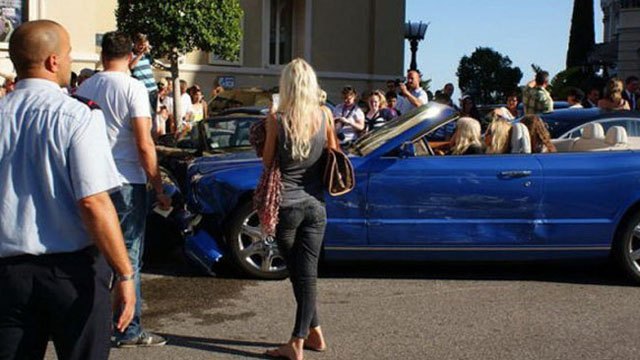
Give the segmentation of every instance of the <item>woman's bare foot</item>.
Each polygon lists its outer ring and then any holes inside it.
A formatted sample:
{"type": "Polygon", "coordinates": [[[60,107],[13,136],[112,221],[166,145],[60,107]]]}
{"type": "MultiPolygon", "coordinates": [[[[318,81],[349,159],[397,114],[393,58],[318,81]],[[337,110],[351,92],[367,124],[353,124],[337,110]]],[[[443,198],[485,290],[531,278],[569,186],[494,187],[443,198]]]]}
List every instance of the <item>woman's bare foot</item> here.
{"type": "Polygon", "coordinates": [[[278,358],[283,358],[291,360],[303,360],[303,351],[304,339],[300,338],[291,338],[288,343],[283,345],[276,349],[268,350],[266,351],[266,355],[271,357],[278,358]]]}
{"type": "Polygon", "coordinates": [[[309,350],[321,352],[326,351],[327,347],[321,328],[319,326],[314,328],[310,328],[309,337],[305,340],[304,347],[309,350]]]}

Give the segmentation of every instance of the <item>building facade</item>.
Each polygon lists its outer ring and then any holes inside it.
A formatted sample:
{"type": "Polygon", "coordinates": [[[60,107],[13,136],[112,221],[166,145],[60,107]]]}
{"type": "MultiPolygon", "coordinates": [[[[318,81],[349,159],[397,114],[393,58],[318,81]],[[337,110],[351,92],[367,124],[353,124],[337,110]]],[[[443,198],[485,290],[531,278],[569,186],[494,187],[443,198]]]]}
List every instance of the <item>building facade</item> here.
{"type": "MultiPolygon", "coordinates": [[[[294,58],[300,57],[310,62],[318,73],[321,85],[329,94],[330,99],[339,100],[340,89],[348,84],[362,91],[383,87],[386,80],[403,76],[405,5],[405,0],[239,0],[244,11],[243,28],[244,36],[238,61],[231,62],[220,59],[211,53],[195,52],[186,55],[180,67],[181,77],[191,83],[199,83],[206,93],[221,80],[228,86],[239,88],[256,88],[268,89],[277,86],[280,71],[284,65],[294,58]]],[[[22,15],[21,20],[49,19],[59,22],[67,28],[71,34],[74,60],[74,71],[86,67],[99,69],[99,47],[100,35],[116,28],[115,13],[117,0],[0,0],[2,14],[22,15]]],[[[12,67],[8,59],[7,42],[0,42],[0,72],[10,72],[12,67]]],[[[170,75],[161,71],[156,71],[157,78],[170,75]]]]}
{"type": "Polygon", "coordinates": [[[600,53],[600,58],[606,64],[614,66],[609,74],[614,75],[623,79],[631,75],[640,76],[640,0],[601,0],[601,5],[604,16],[603,20],[604,32],[604,43],[596,45],[596,52],[600,53]]]}

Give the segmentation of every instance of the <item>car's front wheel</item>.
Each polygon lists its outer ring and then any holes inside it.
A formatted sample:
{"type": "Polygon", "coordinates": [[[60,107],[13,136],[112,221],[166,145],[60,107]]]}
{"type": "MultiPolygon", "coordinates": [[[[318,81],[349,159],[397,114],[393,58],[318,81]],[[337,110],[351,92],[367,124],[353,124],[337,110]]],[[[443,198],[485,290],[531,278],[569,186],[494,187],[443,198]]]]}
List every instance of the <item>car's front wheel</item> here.
{"type": "Polygon", "coordinates": [[[625,221],[618,233],[614,249],[616,260],[631,278],[636,282],[640,282],[640,211],[638,211],[625,221]]]}
{"type": "Polygon", "coordinates": [[[239,206],[233,214],[227,224],[227,232],[226,237],[233,259],[242,272],[252,277],[263,279],[285,279],[288,275],[285,261],[280,251],[274,238],[263,236],[261,231],[258,217],[256,212],[253,208],[251,201],[246,201],[239,206]]]}

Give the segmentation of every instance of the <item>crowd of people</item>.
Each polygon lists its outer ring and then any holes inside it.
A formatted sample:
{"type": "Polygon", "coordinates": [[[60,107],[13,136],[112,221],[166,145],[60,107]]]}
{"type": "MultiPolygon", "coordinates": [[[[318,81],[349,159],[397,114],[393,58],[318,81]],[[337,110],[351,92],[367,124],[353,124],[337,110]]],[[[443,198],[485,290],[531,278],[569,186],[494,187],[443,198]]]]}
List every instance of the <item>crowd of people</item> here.
{"type": "MultiPolygon", "coordinates": [[[[133,46],[127,72],[132,77],[142,82],[147,92],[152,116],[152,134],[154,138],[170,133],[175,133],[178,137],[192,130],[196,123],[208,117],[208,106],[200,86],[194,83],[190,87],[185,80],[179,79],[180,107],[179,121],[175,121],[173,108],[174,104],[173,79],[170,77],[162,78],[157,83],[153,73],[153,66],[164,66],[154,61],[150,53],[152,48],[146,35],[138,33],[132,37],[133,46]]],[[[71,72],[69,84],[63,88],[64,92],[71,95],[76,94],[78,89],[86,80],[99,73],[99,70],[84,68],[79,73],[71,72]]],[[[5,80],[0,90],[0,98],[13,91],[15,83],[15,75],[0,74],[5,80]]],[[[216,95],[220,88],[214,88],[212,94],[216,95]]]]}
{"type": "MultiPolygon", "coordinates": [[[[77,76],[71,73],[71,49],[68,31],[52,20],[27,21],[12,34],[8,50],[20,81],[4,74],[0,110],[6,118],[0,126],[0,271],[0,358],[42,358],[50,336],[61,359],[107,359],[112,335],[118,347],[159,346],[167,343],[163,337],[146,331],[142,325],[140,273],[148,198],[147,183],[154,189],[155,201],[162,210],[170,209],[171,197],[165,193],[157,162],[153,137],[169,132],[183,134],[209,115],[201,87],[179,81],[180,99],[174,99],[172,79],[154,80],[148,39],[142,34],[131,37],[116,31],[104,34],[101,53],[102,71],[82,70],[77,76]],[[180,115],[173,119],[174,101],[180,101],[180,115]],[[113,290],[114,313],[109,307],[113,290]]],[[[336,106],[329,123],[317,97],[321,92],[314,69],[302,59],[295,59],[283,69],[280,81],[280,103],[267,118],[263,162],[267,168],[278,162],[284,186],[276,238],[287,262],[297,303],[296,320],[290,340],[284,345],[267,353],[271,356],[302,360],[303,349],[327,350],[316,307],[317,267],[326,220],[321,179],[323,150],[328,146],[337,150],[334,133],[343,145],[430,101],[428,94],[420,85],[420,72],[410,69],[405,81],[388,81],[386,91],[374,90],[366,96],[366,109],[358,107],[358,93],[349,85],[342,90],[343,102],[336,106]]],[[[556,152],[547,127],[537,114],[553,110],[553,100],[547,88],[549,73],[541,72],[523,89],[522,100],[524,116],[516,124],[511,121],[520,115],[518,93],[508,95],[505,106],[493,110],[485,124],[472,96],[462,95],[459,105],[460,118],[443,132],[445,154],[458,155],[556,152]]],[[[640,111],[637,76],[629,76],[625,81],[610,79],[601,98],[598,88],[570,91],[567,100],[573,107],[597,107],[607,110],[640,111]]],[[[449,83],[436,93],[434,101],[453,106],[454,85],[449,83]]]]}
{"type": "MultiPolygon", "coordinates": [[[[452,83],[447,83],[441,90],[437,90],[431,101],[455,107],[459,112],[462,118],[436,130],[432,138],[449,142],[449,150],[440,153],[453,155],[487,153],[505,153],[527,151],[510,143],[513,129],[512,120],[523,116],[521,123],[526,126],[533,152],[552,152],[556,151],[550,140],[550,135],[544,123],[537,114],[554,111],[554,101],[549,90],[549,72],[541,71],[526,85],[521,93],[514,91],[507,95],[505,105],[494,108],[486,114],[481,114],[472,95],[464,94],[459,100],[459,105],[454,104],[452,98],[455,88],[452,83]]],[[[425,90],[419,87],[420,73],[416,70],[409,70],[405,84],[398,80],[387,82],[387,93],[380,90],[374,90],[367,95],[362,110],[358,105],[358,94],[351,86],[345,87],[342,92],[344,102],[334,108],[335,129],[343,146],[413,108],[429,102],[430,98],[425,90]]],[[[638,77],[630,76],[623,81],[616,78],[609,79],[603,93],[598,86],[590,87],[586,93],[578,88],[568,88],[566,101],[569,108],[598,108],[608,111],[620,110],[640,111],[640,90],[638,77]]]]}

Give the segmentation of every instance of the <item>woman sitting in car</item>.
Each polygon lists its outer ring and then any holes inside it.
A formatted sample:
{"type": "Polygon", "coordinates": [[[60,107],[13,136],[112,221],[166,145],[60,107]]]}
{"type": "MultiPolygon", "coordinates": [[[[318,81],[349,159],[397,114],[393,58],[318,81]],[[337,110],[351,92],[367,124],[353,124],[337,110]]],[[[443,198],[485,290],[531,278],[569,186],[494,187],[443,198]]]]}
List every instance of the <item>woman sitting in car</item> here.
{"type": "Polygon", "coordinates": [[[551,141],[551,136],[544,122],[536,115],[525,115],[520,122],[526,126],[529,132],[531,141],[531,149],[532,153],[536,153],[557,152],[556,148],[551,141]]]}
{"type": "Polygon", "coordinates": [[[508,120],[495,114],[494,113],[492,122],[488,126],[484,139],[486,147],[486,154],[503,154],[511,152],[510,145],[510,134],[512,126],[508,120]]]}
{"type": "Polygon", "coordinates": [[[451,144],[450,155],[467,155],[482,154],[484,153],[481,140],[481,130],[480,123],[475,119],[468,117],[463,117],[457,120],[456,129],[451,139],[451,144]]]}

